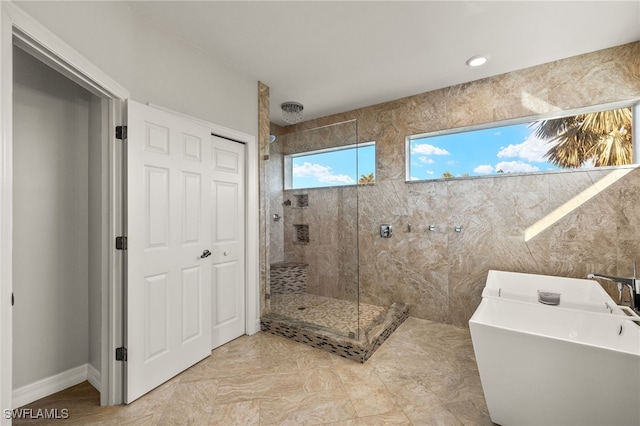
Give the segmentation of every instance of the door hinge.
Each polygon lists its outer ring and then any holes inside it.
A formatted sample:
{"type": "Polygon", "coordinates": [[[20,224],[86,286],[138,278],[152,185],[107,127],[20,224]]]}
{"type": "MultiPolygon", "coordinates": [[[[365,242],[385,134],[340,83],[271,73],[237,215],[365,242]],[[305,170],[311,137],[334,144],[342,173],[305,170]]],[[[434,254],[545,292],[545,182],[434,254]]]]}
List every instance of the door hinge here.
{"type": "Polygon", "coordinates": [[[116,126],[116,139],[122,140],[127,139],[127,126],[116,126]]]}
{"type": "Polygon", "coordinates": [[[14,306],[15,301],[14,294],[12,291],[11,298],[11,305],[14,306]]]}
{"type": "Polygon", "coordinates": [[[118,236],[120,237],[116,237],[116,249],[119,250],[127,250],[127,237],[125,236],[118,236]]]}
{"type": "Polygon", "coordinates": [[[119,347],[115,349],[117,350],[116,351],[115,355],[116,361],[127,361],[127,349],[124,347],[119,347]]]}

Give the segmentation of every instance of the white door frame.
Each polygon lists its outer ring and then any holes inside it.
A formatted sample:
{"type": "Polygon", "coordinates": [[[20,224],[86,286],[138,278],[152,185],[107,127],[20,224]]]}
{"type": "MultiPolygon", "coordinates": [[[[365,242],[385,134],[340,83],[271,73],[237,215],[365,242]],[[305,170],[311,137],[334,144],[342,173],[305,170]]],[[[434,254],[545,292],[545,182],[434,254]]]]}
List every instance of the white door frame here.
{"type": "MultiPolygon", "coordinates": [[[[12,196],[13,178],[12,157],[13,137],[12,133],[13,41],[14,36],[21,47],[56,70],[99,97],[108,101],[109,109],[109,201],[110,205],[109,236],[112,242],[122,229],[121,146],[115,139],[115,125],[121,123],[123,100],[129,98],[129,91],[123,87],[75,50],[12,2],[2,1],[0,7],[0,259],[0,371],[12,372],[12,326],[11,297],[13,288],[12,277],[12,196]]],[[[246,219],[247,335],[259,331],[259,254],[258,149],[256,137],[208,122],[213,133],[243,142],[247,145],[246,190],[246,219]]],[[[109,296],[102,299],[102,340],[101,379],[102,389],[108,389],[101,403],[110,405],[122,403],[122,364],[116,361],[112,350],[122,342],[122,257],[111,244],[109,251],[109,278],[102,281],[102,293],[109,296]]],[[[10,424],[11,420],[6,418],[4,410],[12,408],[12,374],[2,374],[0,381],[0,424],[10,424]]]]}

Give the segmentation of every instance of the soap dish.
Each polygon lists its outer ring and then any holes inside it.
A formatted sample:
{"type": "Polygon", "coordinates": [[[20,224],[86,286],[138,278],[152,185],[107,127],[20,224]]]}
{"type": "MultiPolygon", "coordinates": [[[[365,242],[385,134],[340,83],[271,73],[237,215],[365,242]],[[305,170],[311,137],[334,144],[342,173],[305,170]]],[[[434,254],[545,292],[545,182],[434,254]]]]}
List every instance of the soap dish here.
{"type": "Polygon", "coordinates": [[[538,290],[538,302],[548,305],[559,305],[560,301],[560,293],[545,291],[538,290]]]}

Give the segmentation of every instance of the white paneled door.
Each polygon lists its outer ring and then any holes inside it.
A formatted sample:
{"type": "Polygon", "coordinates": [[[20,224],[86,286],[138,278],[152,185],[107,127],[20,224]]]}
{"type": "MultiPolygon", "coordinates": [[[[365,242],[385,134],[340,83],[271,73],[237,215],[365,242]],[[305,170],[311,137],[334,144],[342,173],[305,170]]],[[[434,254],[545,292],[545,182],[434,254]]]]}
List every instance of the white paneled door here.
{"type": "MultiPolygon", "coordinates": [[[[239,237],[237,227],[244,227],[235,220],[231,226],[222,223],[229,217],[221,219],[212,214],[211,191],[223,201],[238,196],[237,190],[222,186],[217,189],[214,174],[216,162],[212,147],[210,129],[182,117],[128,100],[127,177],[127,227],[128,231],[126,313],[126,344],[127,350],[125,403],[131,402],[209,355],[212,347],[212,321],[211,300],[212,278],[223,298],[229,296],[224,285],[230,272],[221,266],[220,260],[235,255],[235,246],[225,248],[226,255],[217,253],[212,244],[211,235],[223,242],[239,237]],[[221,276],[213,278],[212,271],[221,276]]],[[[220,157],[220,167],[236,167],[231,159],[220,157]]],[[[228,317],[237,310],[235,299],[222,317],[228,317]]],[[[216,210],[226,211],[225,206],[216,210]]]]}
{"type": "Polygon", "coordinates": [[[244,144],[212,136],[213,145],[212,152],[211,184],[212,218],[211,236],[212,240],[212,316],[213,322],[212,333],[212,348],[217,347],[245,333],[245,252],[244,171],[244,144]]]}

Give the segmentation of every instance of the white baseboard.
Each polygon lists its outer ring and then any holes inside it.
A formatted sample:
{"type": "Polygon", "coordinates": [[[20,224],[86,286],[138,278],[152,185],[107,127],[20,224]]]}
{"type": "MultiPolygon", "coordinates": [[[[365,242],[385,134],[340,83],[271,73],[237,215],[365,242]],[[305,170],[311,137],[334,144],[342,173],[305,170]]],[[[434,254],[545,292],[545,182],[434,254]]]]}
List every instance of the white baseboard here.
{"type": "Polygon", "coordinates": [[[12,395],[12,404],[13,408],[18,408],[37,400],[88,380],[96,389],[100,389],[100,372],[88,364],[85,364],[63,372],[13,390],[12,395]]]}
{"type": "Polygon", "coordinates": [[[254,328],[251,330],[247,330],[247,335],[252,335],[260,331],[261,331],[261,325],[260,318],[257,318],[255,321],[254,328]]]}
{"type": "Polygon", "coordinates": [[[90,364],[87,364],[87,380],[99,393],[101,390],[101,375],[100,371],[90,364]]]}

